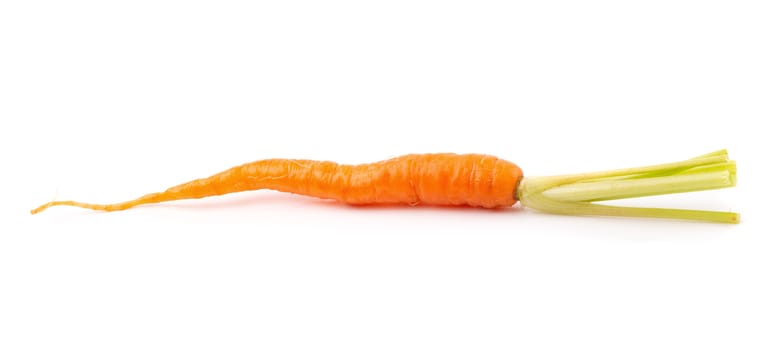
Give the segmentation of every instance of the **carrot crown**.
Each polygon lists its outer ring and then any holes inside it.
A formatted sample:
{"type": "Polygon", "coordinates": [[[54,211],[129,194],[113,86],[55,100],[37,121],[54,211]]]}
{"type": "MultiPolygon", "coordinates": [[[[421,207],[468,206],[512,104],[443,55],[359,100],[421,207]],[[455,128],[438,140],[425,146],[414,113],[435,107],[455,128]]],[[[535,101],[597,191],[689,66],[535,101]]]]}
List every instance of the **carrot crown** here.
{"type": "Polygon", "coordinates": [[[724,223],[739,223],[740,217],[739,213],[729,212],[677,209],[628,207],[596,204],[592,202],[725,188],[736,186],[736,163],[728,158],[727,150],[720,150],[684,161],[643,167],[558,176],[545,176],[524,178],[517,189],[516,198],[525,206],[545,212],[568,215],[590,215],[663,218],[697,220],[724,223]]]}

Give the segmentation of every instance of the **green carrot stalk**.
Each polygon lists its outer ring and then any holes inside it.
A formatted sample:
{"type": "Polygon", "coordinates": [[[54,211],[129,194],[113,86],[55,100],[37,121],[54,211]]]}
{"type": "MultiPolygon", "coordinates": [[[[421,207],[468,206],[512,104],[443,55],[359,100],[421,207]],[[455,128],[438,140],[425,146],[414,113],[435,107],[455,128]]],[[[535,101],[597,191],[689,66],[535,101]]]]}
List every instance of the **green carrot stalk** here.
{"type": "Polygon", "coordinates": [[[731,212],[657,208],[628,207],[597,204],[592,202],[725,188],[736,186],[736,163],[728,158],[727,150],[721,150],[683,161],[650,166],[578,174],[554,176],[526,177],[520,183],[517,192],[517,198],[524,206],[549,213],[568,215],[586,215],[644,217],[695,220],[734,224],[740,222],[740,214],[731,212]]]}

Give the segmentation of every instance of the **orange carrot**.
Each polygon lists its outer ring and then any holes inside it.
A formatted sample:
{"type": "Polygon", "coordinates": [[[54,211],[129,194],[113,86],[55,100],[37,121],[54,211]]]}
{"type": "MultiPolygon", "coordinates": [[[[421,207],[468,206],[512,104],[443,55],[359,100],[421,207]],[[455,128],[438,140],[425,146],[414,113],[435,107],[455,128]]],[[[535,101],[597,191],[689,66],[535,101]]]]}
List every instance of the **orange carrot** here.
{"type": "Polygon", "coordinates": [[[102,205],[70,201],[52,201],[32,210],[33,215],[53,206],[64,205],[106,211],[124,210],[139,205],[186,199],[193,199],[259,189],[268,189],[333,200],[354,205],[377,204],[397,204],[464,205],[487,208],[508,207],[519,201],[523,206],[554,214],[646,217],[708,221],[726,223],[738,223],[740,214],[731,212],[654,208],[624,207],[592,203],[601,201],[732,187],[736,182],[736,164],[728,158],[727,151],[721,150],[683,161],[649,166],[571,175],[524,177],[521,169],[513,163],[492,156],[476,154],[412,154],[375,163],[356,165],[341,165],[326,161],[271,159],[244,164],[206,178],[195,180],[172,187],[162,192],[148,194],[134,200],[114,204],[102,205]]]}
{"type": "Polygon", "coordinates": [[[55,201],[47,203],[30,212],[36,214],[52,206],[63,205],[82,207],[95,210],[112,211],[124,210],[139,205],[186,199],[193,199],[259,189],[269,189],[360,205],[367,204],[400,204],[465,205],[488,208],[511,206],[516,202],[515,191],[522,177],[522,170],[512,163],[492,156],[475,154],[447,154],[412,154],[380,162],[360,165],[341,165],[326,161],[279,159],[262,160],[237,166],[209,177],[188,182],[170,188],[162,192],[148,194],[134,200],[114,204],[102,205],[68,201],[55,201]]]}

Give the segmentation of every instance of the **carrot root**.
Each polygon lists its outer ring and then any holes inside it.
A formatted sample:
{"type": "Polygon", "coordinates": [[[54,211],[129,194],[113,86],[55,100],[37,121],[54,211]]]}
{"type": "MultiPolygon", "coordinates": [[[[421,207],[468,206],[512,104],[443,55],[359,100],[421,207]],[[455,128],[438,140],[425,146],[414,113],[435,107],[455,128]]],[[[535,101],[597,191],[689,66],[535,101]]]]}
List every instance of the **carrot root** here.
{"type": "Polygon", "coordinates": [[[489,155],[440,153],[436,154],[412,154],[374,163],[354,165],[341,165],[333,162],[289,159],[266,159],[237,166],[211,176],[176,185],[162,192],[152,193],[131,201],[103,205],[72,201],[52,201],[32,210],[33,215],[53,206],[74,206],[93,210],[110,211],[125,210],[139,205],[178,200],[201,198],[239,192],[266,189],[332,200],[349,204],[424,204],[450,206],[468,206],[490,208],[511,206],[517,202],[514,193],[523,174],[521,169],[513,163],[489,155]]]}
{"type": "Polygon", "coordinates": [[[125,210],[141,204],[148,204],[161,202],[165,200],[165,193],[153,193],[134,200],[112,204],[95,204],[73,201],[52,201],[44,204],[32,210],[31,209],[31,214],[38,214],[51,207],[56,206],[70,206],[77,207],[99,211],[105,211],[109,212],[114,211],[125,210]]]}

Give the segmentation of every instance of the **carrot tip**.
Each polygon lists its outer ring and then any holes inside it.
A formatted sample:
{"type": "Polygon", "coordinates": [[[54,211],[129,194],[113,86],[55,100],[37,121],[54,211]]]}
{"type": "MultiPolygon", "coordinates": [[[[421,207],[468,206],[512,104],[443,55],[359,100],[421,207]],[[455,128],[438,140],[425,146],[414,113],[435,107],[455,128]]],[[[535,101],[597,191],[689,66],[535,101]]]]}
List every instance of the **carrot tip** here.
{"type": "Polygon", "coordinates": [[[64,205],[75,205],[74,202],[68,201],[53,201],[44,204],[30,211],[31,214],[34,215],[40,213],[49,208],[53,206],[64,205]]]}
{"type": "Polygon", "coordinates": [[[42,205],[34,209],[30,210],[30,213],[33,215],[37,214],[45,210],[50,206],[51,206],[50,203],[48,203],[43,205],[42,205]]]}

